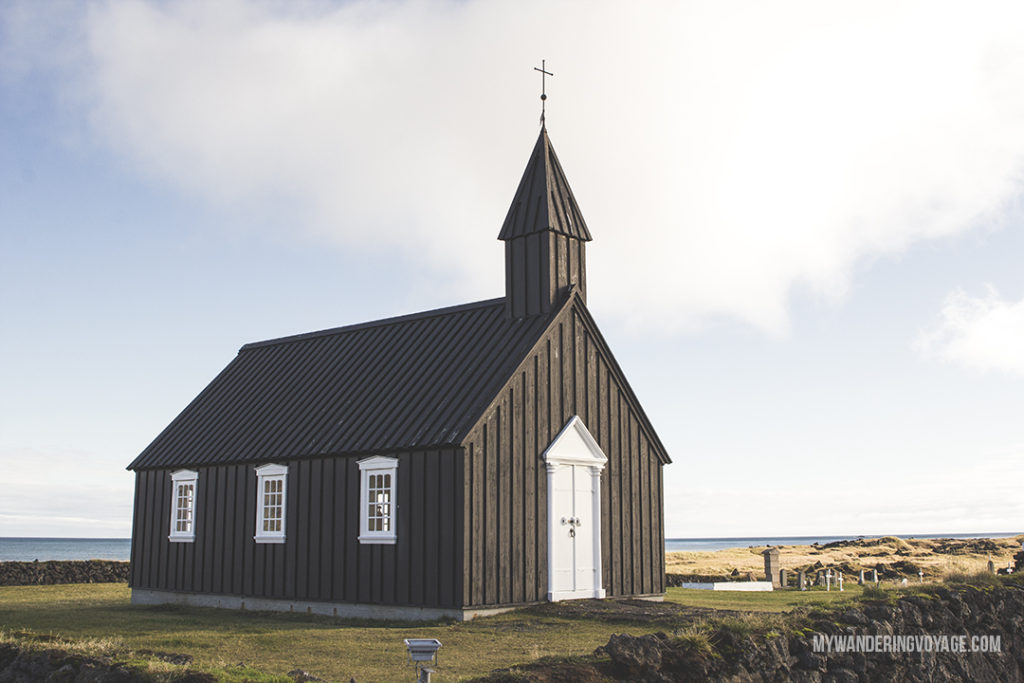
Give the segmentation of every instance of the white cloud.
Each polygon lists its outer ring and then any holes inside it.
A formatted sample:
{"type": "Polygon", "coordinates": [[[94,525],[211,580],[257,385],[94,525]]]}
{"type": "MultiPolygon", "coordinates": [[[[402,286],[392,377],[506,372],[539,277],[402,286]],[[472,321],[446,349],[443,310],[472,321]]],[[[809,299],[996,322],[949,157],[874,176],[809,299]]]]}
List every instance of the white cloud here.
{"type": "Polygon", "coordinates": [[[989,285],[984,296],[973,298],[960,289],[953,291],[944,302],[939,320],[932,329],[922,332],[913,345],[919,354],[927,358],[934,358],[982,371],[1000,371],[1024,375],[1024,298],[1018,301],[1005,300],[993,286],[989,285]]]}
{"type": "Polygon", "coordinates": [[[105,537],[109,536],[126,537],[131,534],[133,475],[118,468],[112,468],[95,453],[61,448],[30,448],[0,445],[0,460],[3,464],[7,491],[0,501],[0,526],[8,536],[48,536],[105,537]]]}
{"type": "Polygon", "coordinates": [[[970,453],[953,465],[944,462],[929,462],[926,467],[915,466],[895,456],[888,467],[850,468],[848,460],[839,464],[820,457],[809,462],[804,481],[765,486],[766,474],[750,467],[742,480],[730,479],[727,486],[716,486],[712,477],[687,484],[666,481],[666,536],[683,538],[800,535],[871,535],[937,533],[1013,533],[1024,529],[1024,500],[1017,494],[1024,472],[1024,445],[1014,444],[999,450],[970,453]],[[757,512],[752,515],[734,514],[736,510],[757,512]]]}
{"type": "Polygon", "coordinates": [[[136,166],[207,201],[244,208],[273,227],[361,252],[394,251],[425,260],[466,299],[499,293],[501,252],[494,240],[532,143],[538,102],[532,65],[544,56],[556,76],[549,84],[550,132],[595,238],[591,251],[591,297],[606,309],[650,327],[693,324],[710,317],[731,316],[774,332],[786,329],[788,297],[795,287],[808,287],[826,297],[842,296],[855,264],[872,255],[899,252],[920,241],[959,233],[994,220],[1019,191],[1024,155],[1024,8],[1017,3],[868,2],[843,5],[817,3],[589,3],[525,1],[380,3],[357,0],[345,4],[97,2],[85,15],[83,56],[70,67],[97,135],[136,166]]]}

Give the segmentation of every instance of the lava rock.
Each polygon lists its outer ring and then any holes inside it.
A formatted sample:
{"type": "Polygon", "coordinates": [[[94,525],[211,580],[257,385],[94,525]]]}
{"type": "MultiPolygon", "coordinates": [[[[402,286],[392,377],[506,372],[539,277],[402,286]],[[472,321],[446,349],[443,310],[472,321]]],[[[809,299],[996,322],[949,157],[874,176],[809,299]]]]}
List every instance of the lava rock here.
{"type": "Polygon", "coordinates": [[[21,585],[44,585],[78,583],[114,583],[127,582],[129,574],[129,562],[102,560],[85,560],[87,561],[0,562],[0,585],[6,586],[21,585]]]}

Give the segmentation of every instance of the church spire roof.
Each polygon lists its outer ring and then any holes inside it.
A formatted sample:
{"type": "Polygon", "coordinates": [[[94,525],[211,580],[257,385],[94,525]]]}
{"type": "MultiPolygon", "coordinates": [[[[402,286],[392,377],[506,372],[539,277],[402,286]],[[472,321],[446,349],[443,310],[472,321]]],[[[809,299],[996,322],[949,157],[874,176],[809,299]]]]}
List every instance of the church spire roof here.
{"type": "Polygon", "coordinates": [[[592,241],[591,236],[546,131],[543,126],[497,239],[506,241],[534,233],[549,231],[562,234],[584,241],[592,241]]]}

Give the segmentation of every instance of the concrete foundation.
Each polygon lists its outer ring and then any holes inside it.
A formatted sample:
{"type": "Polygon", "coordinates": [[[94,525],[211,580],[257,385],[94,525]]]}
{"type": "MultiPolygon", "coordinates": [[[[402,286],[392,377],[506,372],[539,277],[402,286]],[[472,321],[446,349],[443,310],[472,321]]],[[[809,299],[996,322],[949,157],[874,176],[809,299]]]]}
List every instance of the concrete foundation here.
{"type": "Polygon", "coordinates": [[[507,612],[522,607],[518,606],[472,609],[439,608],[351,603],[337,603],[313,601],[289,600],[197,593],[178,592],[133,588],[131,592],[131,603],[138,605],[177,604],[190,606],[262,611],[296,612],[346,618],[389,620],[427,621],[445,618],[453,618],[460,621],[507,612]]]}
{"type": "Polygon", "coordinates": [[[773,583],[769,581],[735,581],[733,582],[682,583],[680,587],[690,589],[722,591],[743,591],[752,592],[773,591],[773,583]]]}

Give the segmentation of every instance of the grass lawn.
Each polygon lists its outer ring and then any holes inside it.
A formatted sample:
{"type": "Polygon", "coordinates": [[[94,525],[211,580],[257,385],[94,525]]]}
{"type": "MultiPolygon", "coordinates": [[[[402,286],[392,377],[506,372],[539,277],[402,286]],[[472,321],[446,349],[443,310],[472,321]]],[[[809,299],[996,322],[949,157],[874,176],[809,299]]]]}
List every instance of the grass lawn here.
{"type": "MultiPolygon", "coordinates": [[[[53,635],[75,642],[92,641],[111,647],[193,655],[196,667],[218,673],[226,680],[241,680],[247,675],[234,667],[240,663],[270,674],[282,675],[298,667],[328,680],[386,681],[410,679],[412,673],[402,640],[411,637],[437,638],[442,642],[437,677],[441,680],[460,680],[543,657],[588,654],[607,641],[612,633],[640,634],[660,630],[686,629],[685,621],[660,624],[626,622],[521,611],[459,623],[422,623],[353,621],[303,614],[267,613],[171,606],[131,606],[127,584],[80,584],[76,585],[0,587],[0,627],[17,638],[19,632],[53,635]]],[[[692,607],[728,611],[778,613],[798,607],[833,607],[855,600],[862,588],[848,584],[845,591],[728,592],[670,588],[665,601],[692,607]]]]}
{"type": "Polygon", "coordinates": [[[845,583],[843,593],[834,588],[830,591],[816,587],[806,591],[793,590],[764,592],[719,591],[677,588],[669,588],[666,595],[666,601],[693,607],[709,608],[719,610],[732,610],[756,612],[784,612],[799,607],[833,608],[853,601],[861,595],[862,587],[853,582],[845,583]]]}
{"type": "Polygon", "coordinates": [[[459,623],[419,624],[347,621],[302,614],[266,613],[172,606],[131,606],[127,584],[79,584],[75,585],[0,587],[0,626],[10,634],[22,631],[58,635],[69,640],[96,640],[132,649],[191,654],[199,668],[222,671],[227,681],[232,667],[240,662],[269,673],[280,674],[299,668],[331,681],[355,678],[358,682],[412,680],[413,674],[402,639],[414,637],[438,638],[441,642],[437,679],[458,680],[546,656],[588,654],[607,641],[612,633],[640,634],[654,630],[650,625],[609,623],[594,619],[573,619],[516,612],[459,623]]]}

